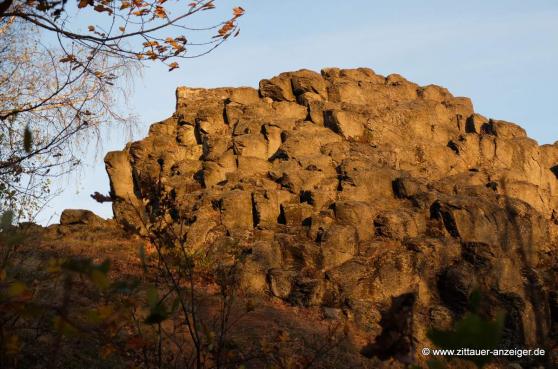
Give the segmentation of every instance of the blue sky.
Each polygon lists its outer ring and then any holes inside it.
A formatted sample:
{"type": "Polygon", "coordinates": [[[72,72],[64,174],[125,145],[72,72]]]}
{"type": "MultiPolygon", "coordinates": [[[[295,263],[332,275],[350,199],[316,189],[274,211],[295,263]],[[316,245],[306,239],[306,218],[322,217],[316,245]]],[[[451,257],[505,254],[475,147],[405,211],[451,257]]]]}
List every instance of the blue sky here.
{"type": "MultiPolygon", "coordinates": [[[[348,1],[271,0],[231,1],[216,1],[223,12],[237,5],[243,6],[247,11],[241,22],[241,35],[205,57],[181,62],[181,68],[169,73],[165,67],[152,64],[146,68],[141,79],[136,79],[128,106],[121,104],[139,117],[140,123],[135,129],[134,139],[140,139],[146,135],[149,124],[168,118],[174,111],[174,91],[177,86],[204,87],[233,86],[257,86],[260,79],[271,77],[281,72],[306,68],[316,70],[329,66],[348,68],[366,66],[383,75],[398,73],[410,80],[423,85],[436,84],[446,87],[456,96],[466,96],[472,99],[477,112],[488,117],[516,122],[524,127],[540,144],[558,141],[558,94],[555,90],[558,86],[558,0],[500,0],[440,1],[436,0],[348,1]]],[[[88,196],[95,191],[108,193],[109,186],[102,159],[106,151],[122,149],[130,137],[126,130],[117,127],[105,130],[102,149],[84,158],[85,165],[79,173],[62,179],[57,185],[64,191],[50,202],[38,219],[43,224],[58,222],[59,215],[64,208],[89,208],[104,217],[113,217],[110,204],[98,204],[88,196]]]]}

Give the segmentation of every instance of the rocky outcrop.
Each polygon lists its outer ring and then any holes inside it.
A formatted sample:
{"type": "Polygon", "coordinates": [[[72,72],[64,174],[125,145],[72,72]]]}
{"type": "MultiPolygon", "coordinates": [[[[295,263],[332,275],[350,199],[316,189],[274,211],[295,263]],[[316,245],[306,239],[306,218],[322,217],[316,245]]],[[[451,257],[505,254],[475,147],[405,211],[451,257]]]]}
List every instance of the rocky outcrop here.
{"type": "MultiPolygon", "coordinates": [[[[149,220],[144,209],[158,205],[153,193],[171,194],[177,207],[166,214],[169,222],[187,218],[185,231],[188,247],[210,253],[231,238],[247,250],[245,289],[255,294],[267,294],[292,305],[323,309],[325,318],[350,321],[367,340],[361,347],[382,345],[388,329],[386,315],[404,305],[406,314],[415,323],[405,327],[405,342],[420,342],[404,346],[411,351],[427,342],[425,334],[428,327],[447,327],[466,311],[470,292],[479,288],[487,298],[489,314],[501,309],[507,312],[505,341],[513,347],[544,345],[556,323],[556,296],[549,292],[556,288],[556,241],[558,218],[558,145],[537,145],[518,125],[477,115],[469,98],[457,97],[438,85],[419,86],[398,75],[381,76],[368,69],[343,70],[331,68],[318,73],[306,70],[286,73],[260,83],[259,89],[247,88],[200,89],[179,87],[175,115],[151,126],[148,138],[128,144],[124,151],[109,153],[105,160],[110,178],[115,218],[131,230],[142,233],[149,220]]],[[[396,351],[393,357],[409,354],[396,351]]]]}
{"type": "Polygon", "coordinates": [[[106,222],[91,211],[87,210],[77,209],[67,209],[62,212],[60,219],[60,226],[71,225],[87,225],[89,226],[102,225],[106,222]]]}

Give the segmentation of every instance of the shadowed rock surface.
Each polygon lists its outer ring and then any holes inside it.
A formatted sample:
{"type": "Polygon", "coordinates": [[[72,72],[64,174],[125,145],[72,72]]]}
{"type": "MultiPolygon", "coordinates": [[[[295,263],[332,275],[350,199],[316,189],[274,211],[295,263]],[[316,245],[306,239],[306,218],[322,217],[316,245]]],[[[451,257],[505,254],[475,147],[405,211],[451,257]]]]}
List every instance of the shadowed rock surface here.
{"type": "Polygon", "coordinates": [[[430,327],[447,328],[467,310],[469,294],[478,288],[483,294],[489,315],[503,309],[507,313],[504,344],[510,347],[547,347],[558,324],[556,244],[558,225],[558,145],[538,145],[516,124],[486,118],[474,112],[470,99],[453,96],[447,89],[433,85],[422,87],[394,74],[383,78],[369,69],[340,70],[332,67],[319,73],[306,70],[286,73],[260,83],[259,89],[245,88],[202,89],[181,87],[177,89],[177,104],[174,116],[152,125],[147,138],[128,144],[123,151],[109,153],[105,160],[110,179],[115,219],[133,232],[145,233],[145,207],[156,206],[155,188],[174,197],[178,208],[167,211],[168,223],[183,221],[188,247],[211,254],[232,240],[248,251],[242,277],[244,288],[254,294],[280,299],[291,306],[322,310],[324,318],[349,322],[355,329],[355,356],[361,352],[387,360],[388,356],[404,361],[429,344],[425,334],[430,327]]]}

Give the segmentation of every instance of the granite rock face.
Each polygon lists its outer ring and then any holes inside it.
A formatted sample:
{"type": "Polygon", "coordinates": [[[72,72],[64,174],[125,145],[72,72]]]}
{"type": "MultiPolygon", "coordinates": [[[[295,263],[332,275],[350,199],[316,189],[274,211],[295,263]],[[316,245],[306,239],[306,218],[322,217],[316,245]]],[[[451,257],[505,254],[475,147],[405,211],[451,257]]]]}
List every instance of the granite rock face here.
{"type": "Polygon", "coordinates": [[[466,312],[470,292],[480,288],[492,312],[507,311],[505,338],[512,348],[543,345],[558,325],[556,290],[556,239],[558,232],[558,144],[538,146],[518,125],[477,115],[469,98],[455,97],[446,89],[432,85],[421,87],[396,74],[383,77],[366,68],[343,70],[332,68],[316,72],[305,70],[286,73],[260,83],[259,88],[220,88],[216,89],[178,88],[176,113],[166,120],[152,125],[147,138],[128,144],[123,151],[109,153],[105,160],[110,179],[115,219],[135,232],[145,232],[144,208],[157,201],[149,196],[155,184],[175,197],[179,212],[189,219],[186,235],[189,247],[210,252],[230,238],[249,251],[243,278],[245,289],[255,294],[272,296],[294,306],[323,309],[326,318],[348,320],[367,340],[363,345],[382,345],[388,329],[386,315],[399,311],[414,322],[391,347],[376,348],[384,353],[399,349],[395,356],[411,355],[426,342],[427,328],[447,326],[466,312]],[[405,346],[402,341],[420,343],[405,346]]]}

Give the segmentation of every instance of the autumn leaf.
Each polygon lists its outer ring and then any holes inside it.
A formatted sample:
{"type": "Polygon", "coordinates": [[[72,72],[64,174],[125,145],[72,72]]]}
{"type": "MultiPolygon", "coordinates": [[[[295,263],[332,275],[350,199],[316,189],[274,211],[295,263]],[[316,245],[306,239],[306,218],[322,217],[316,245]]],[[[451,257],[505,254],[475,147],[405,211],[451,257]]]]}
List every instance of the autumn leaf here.
{"type": "Polygon", "coordinates": [[[95,11],[100,12],[106,12],[110,14],[112,14],[112,10],[111,9],[100,4],[99,4],[94,7],[94,9],[95,11]]]}
{"type": "Polygon", "coordinates": [[[78,8],[84,8],[88,5],[92,5],[93,3],[89,0],[80,0],[78,4],[78,8]]]}
{"type": "Polygon", "coordinates": [[[42,1],[37,4],[36,9],[43,12],[49,10],[48,2],[47,2],[42,1]]]}
{"type": "Polygon", "coordinates": [[[154,13],[154,16],[160,18],[166,18],[167,16],[165,9],[161,6],[156,6],[154,13]]]}
{"type": "Polygon", "coordinates": [[[238,6],[240,7],[235,7],[233,10],[233,14],[235,17],[236,18],[242,16],[245,12],[245,11],[242,7],[238,6]]]}
{"type": "Polygon", "coordinates": [[[143,9],[136,11],[131,14],[138,16],[142,16],[145,15],[149,13],[149,10],[147,9],[143,9]]]}
{"type": "Polygon", "coordinates": [[[228,21],[220,28],[218,32],[221,37],[223,37],[229,33],[234,27],[234,23],[232,21],[228,21]]]}
{"type": "Polygon", "coordinates": [[[175,70],[173,69],[179,68],[179,64],[177,62],[173,62],[167,66],[169,66],[169,72],[175,70]]]}
{"type": "Polygon", "coordinates": [[[145,54],[149,59],[154,60],[158,58],[158,55],[154,52],[151,50],[150,50],[145,53],[145,54]]]}
{"type": "Polygon", "coordinates": [[[154,47],[159,46],[159,43],[156,41],[146,41],[148,42],[144,42],[143,45],[145,48],[150,47],[154,47]]]}
{"type": "Polygon", "coordinates": [[[89,24],[88,29],[90,32],[94,32],[95,31],[95,27],[91,25],[90,26],[89,24]]]}
{"type": "Polygon", "coordinates": [[[122,10],[130,7],[132,5],[129,2],[125,1],[124,1],[121,3],[120,10],[122,10]]]}
{"type": "Polygon", "coordinates": [[[70,54],[60,59],[59,62],[64,63],[69,62],[73,62],[77,59],[76,58],[73,54],[70,54]]]}
{"type": "Polygon", "coordinates": [[[184,51],[185,51],[183,44],[176,42],[178,40],[171,38],[173,37],[169,37],[164,41],[168,44],[171,45],[174,50],[174,54],[175,56],[184,51]]]}
{"type": "Polygon", "coordinates": [[[187,43],[187,40],[185,36],[179,36],[175,38],[174,39],[174,40],[182,43],[185,44],[187,43]]]}
{"type": "Polygon", "coordinates": [[[125,27],[121,26],[120,25],[119,29],[121,32],[125,32],[125,27]]]}
{"type": "Polygon", "coordinates": [[[180,54],[181,53],[185,52],[187,50],[184,47],[181,47],[177,48],[174,52],[174,56],[176,56],[180,54]]]}
{"type": "Polygon", "coordinates": [[[213,9],[215,8],[215,4],[214,6],[213,1],[212,1],[208,3],[204,5],[203,5],[201,9],[204,10],[208,10],[213,9]]]}

